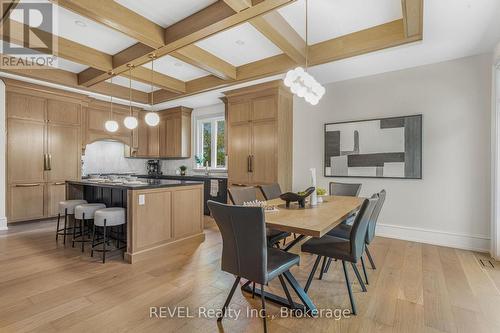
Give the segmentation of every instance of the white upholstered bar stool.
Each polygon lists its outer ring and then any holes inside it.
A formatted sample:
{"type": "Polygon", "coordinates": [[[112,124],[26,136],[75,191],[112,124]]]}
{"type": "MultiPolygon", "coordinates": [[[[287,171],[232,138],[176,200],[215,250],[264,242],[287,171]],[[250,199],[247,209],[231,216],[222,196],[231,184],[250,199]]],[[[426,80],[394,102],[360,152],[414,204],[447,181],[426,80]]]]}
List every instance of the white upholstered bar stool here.
{"type": "Polygon", "coordinates": [[[64,245],[66,241],[66,235],[71,235],[72,231],[75,226],[74,223],[72,229],[68,224],[68,216],[73,216],[75,207],[79,205],[87,203],[87,200],[65,200],[59,202],[58,206],[59,210],[58,214],[56,236],[56,242],[59,235],[63,235],[63,240],[64,245]],[[60,229],[60,222],[61,216],[64,216],[64,228],[60,229]]]}
{"type": "Polygon", "coordinates": [[[76,241],[81,243],[81,251],[84,252],[84,244],[91,242],[90,237],[86,238],[85,236],[90,236],[90,222],[94,219],[94,215],[97,210],[101,209],[106,208],[106,205],[101,203],[87,203],[76,206],[74,211],[75,225],[78,220],[79,224],[79,228],[80,232],[78,236],[76,233],[76,228],[73,228],[73,232],[72,247],[74,247],[76,241]],[[87,232],[85,232],[86,226],[87,228],[87,232]]]}
{"type": "MultiPolygon", "coordinates": [[[[105,263],[106,252],[109,252],[106,247],[107,243],[109,240],[108,228],[112,229],[113,228],[120,227],[122,234],[123,232],[123,227],[126,223],[126,212],[125,208],[113,207],[110,208],[100,209],[95,212],[94,217],[94,223],[92,240],[92,244],[91,257],[94,251],[102,252],[102,262],[105,263]],[[102,236],[103,234],[102,242],[96,243],[96,228],[102,228],[103,230],[102,236]],[[101,249],[98,248],[101,243],[102,245],[101,249]]],[[[117,238],[117,249],[121,249],[120,246],[120,242],[121,234],[117,238]]]]}

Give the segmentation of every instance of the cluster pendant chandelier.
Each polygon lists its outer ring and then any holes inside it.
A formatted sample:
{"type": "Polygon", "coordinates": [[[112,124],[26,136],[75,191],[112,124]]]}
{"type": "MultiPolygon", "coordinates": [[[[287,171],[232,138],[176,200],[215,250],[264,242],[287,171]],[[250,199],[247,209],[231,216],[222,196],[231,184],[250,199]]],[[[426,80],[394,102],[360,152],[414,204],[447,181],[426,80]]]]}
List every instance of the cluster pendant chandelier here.
{"type": "MultiPolygon", "coordinates": [[[[113,98],[114,97],[110,96],[110,119],[105,122],[105,129],[109,132],[115,132],[119,129],[119,125],[117,121],[113,120],[113,98]]],[[[110,82],[112,85],[112,78],[111,76],[111,82],[110,82]]]]}
{"type": "Polygon", "coordinates": [[[150,54],[151,62],[151,95],[150,112],[148,112],[145,116],[145,121],[148,126],[156,126],[160,123],[160,118],[157,112],[154,111],[154,87],[153,83],[154,67],[154,61],[157,55],[153,54],[151,56],[150,54]]]}
{"type": "Polygon", "coordinates": [[[305,65],[305,69],[298,67],[292,70],[288,71],[284,80],[285,85],[290,88],[291,92],[299,97],[303,98],[312,105],[317,105],[325,93],[325,88],[318,82],[307,72],[308,66],[308,55],[309,51],[308,42],[308,0],[306,0],[306,29],[305,44],[306,48],[305,65]]]}

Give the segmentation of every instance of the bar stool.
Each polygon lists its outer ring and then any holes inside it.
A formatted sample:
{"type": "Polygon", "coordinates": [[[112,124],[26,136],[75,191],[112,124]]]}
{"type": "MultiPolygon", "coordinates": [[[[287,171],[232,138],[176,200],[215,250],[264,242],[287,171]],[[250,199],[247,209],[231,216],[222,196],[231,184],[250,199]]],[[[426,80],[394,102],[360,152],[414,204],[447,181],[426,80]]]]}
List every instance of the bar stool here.
{"type": "Polygon", "coordinates": [[[84,244],[92,241],[89,237],[86,241],[85,237],[86,235],[90,236],[90,225],[87,223],[94,219],[94,215],[97,210],[101,209],[106,208],[106,205],[101,203],[89,203],[85,204],[82,204],[75,207],[74,212],[75,223],[79,221],[80,234],[78,237],[76,234],[76,228],[73,228],[73,232],[72,247],[74,247],[76,241],[81,243],[81,251],[84,252],[84,244]],[[84,231],[87,225],[87,233],[84,231]]]}
{"type": "MultiPolygon", "coordinates": [[[[106,252],[110,251],[106,249],[106,245],[109,240],[107,233],[107,228],[109,227],[114,228],[112,227],[122,226],[126,224],[126,213],[125,208],[111,207],[113,208],[107,208],[96,210],[94,216],[94,225],[93,229],[92,242],[91,257],[93,257],[93,252],[95,251],[103,253],[102,258],[102,262],[105,263],[106,252]],[[96,227],[103,228],[103,241],[98,243],[95,242],[96,231],[96,227]],[[97,246],[102,244],[102,249],[98,249],[97,246]]],[[[117,249],[120,249],[120,236],[117,239],[117,249]]]]}
{"type": "MultiPolygon", "coordinates": [[[[63,201],[60,201],[58,207],[59,208],[56,232],[56,242],[59,235],[63,235],[63,240],[64,245],[66,241],[66,235],[71,235],[69,229],[73,229],[68,227],[68,215],[74,215],[74,211],[75,207],[82,204],[86,204],[88,202],[85,200],[67,200],[63,201]],[[60,221],[61,215],[64,215],[64,227],[62,230],[60,227],[60,221]]],[[[73,228],[76,226],[73,224],[73,228]]]]}

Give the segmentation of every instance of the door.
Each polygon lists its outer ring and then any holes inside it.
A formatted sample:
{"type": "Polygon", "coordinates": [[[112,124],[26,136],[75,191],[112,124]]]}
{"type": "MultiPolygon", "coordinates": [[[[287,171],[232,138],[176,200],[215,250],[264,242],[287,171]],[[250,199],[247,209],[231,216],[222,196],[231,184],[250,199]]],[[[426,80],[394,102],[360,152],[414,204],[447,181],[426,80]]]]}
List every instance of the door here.
{"type": "Polygon", "coordinates": [[[138,126],[136,131],[137,139],[137,149],[136,156],[139,157],[148,157],[148,127],[149,127],[145,122],[142,113],[140,113],[138,119],[138,126]]]}
{"type": "Polygon", "coordinates": [[[265,96],[252,100],[252,121],[263,120],[272,120],[276,119],[277,115],[277,96],[273,94],[273,95],[269,96],[265,96]]]}
{"type": "Polygon", "coordinates": [[[250,101],[245,100],[238,102],[230,102],[228,110],[228,120],[231,125],[244,122],[247,122],[251,120],[251,105],[250,101]]]}
{"type": "Polygon", "coordinates": [[[37,183],[27,183],[10,185],[8,193],[9,196],[8,201],[9,206],[8,213],[8,218],[9,222],[16,221],[37,219],[45,217],[44,210],[44,183],[39,182],[37,183]]]}
{"type": "MultiPolygon", "coordinates": [[[[252,134],[251,181],[254,184],[267,184],[277,182],[277,133],[275,121],[266,121],[264,122],[254,122],[252,128],[252,134]]],[[[292,145],[292,142],[287,143],[292,145]]]]}
{"type": "Polygon", "coordinates": [[[247,123],[242,125],[235,125],[230,127],[230,136],[228,142],[228,176],[230,185],[237,184],[245,185],[250,183],[250,178],[249,180],[251,145],[251,123],[247,123]]]}
{"type": "Polygon", "coordinates": [[[78,178],[79,174],[79,168],[81,163],[80,156],[80,132],[78,127],[62,125],[50,124],[47,127],[48,136],[47,149],[49,162],[48,181],[64,181],[78,178]]]}
{"type": "Polygon", "coordinates": [[[57,216],[58,212],[58,206],[59,202],[65,200],[66,196],[65,193],[66,189],[65,182],[61,181],[62,182],[49,182],[47,185],[47,209],[49,217],[57,216]]]}
{"type": "Polygon", "coordinates": [[[166,141],[163,141],[162,144],[165,145],[165,155],[163,156],[170,157],[181,157],[181,121],[180,116],[167,117],[165,120],[166,136],[166,141]]]}
{"type": "Polygon", "coordinates": [[[44,177],[45,145],[44,143],[45,129],[45,124],[28,120],[14,119],[8,119],[7,132],[8,180],[9,183],[25,182],[44,182],[44,177]]]}

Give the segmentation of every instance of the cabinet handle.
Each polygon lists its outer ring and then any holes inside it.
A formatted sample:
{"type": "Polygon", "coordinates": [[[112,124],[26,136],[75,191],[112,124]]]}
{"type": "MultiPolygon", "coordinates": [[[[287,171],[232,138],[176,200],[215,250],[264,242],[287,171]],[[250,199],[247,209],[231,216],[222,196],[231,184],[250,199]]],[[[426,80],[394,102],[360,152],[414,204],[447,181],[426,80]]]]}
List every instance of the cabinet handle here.
{"type": "Polygon", "coordinates": [[[51,158],[52,158],[50,153],[49,155],[48,153],[48,171],[52,170],[51,169],[51,158]]]}
{"type": "Polygon", "coordinates": [[[251,157],[252,156],[248,155],[247,160],[247,172],[251,172],[251,164],[250,166],[251,160],[250,162],[251,157]]]}
{"type": "Polygon", "coordinates": [[[14,186],[18,187],[33,187],[40,186],[40,184],[18,184],[14,186]]]}
{"type": "Polygon", "coordinates": [[[250,157],[250,172],[253,172],[253,163],[254,157],[252,154],[250,157]]]}
{"type": "Polygon", "coordinates": [[[65,185],[65,182],[56,182],[52,185],[65,185]]]}
{"type": "Polygon", "coordinates": [[[47,154],[43,154],[43,161],[44,167],[43,165],[44,171],[46,171],[48,170],[47,161],[47,154]]]}

